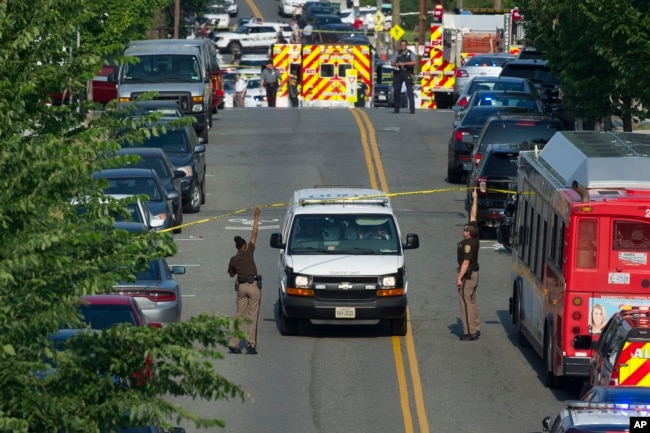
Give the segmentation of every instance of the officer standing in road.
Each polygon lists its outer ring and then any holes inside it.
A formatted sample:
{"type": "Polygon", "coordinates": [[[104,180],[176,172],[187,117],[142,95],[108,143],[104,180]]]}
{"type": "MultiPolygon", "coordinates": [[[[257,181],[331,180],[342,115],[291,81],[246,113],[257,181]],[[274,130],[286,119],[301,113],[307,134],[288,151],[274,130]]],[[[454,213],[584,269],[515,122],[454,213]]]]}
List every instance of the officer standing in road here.
{"type": "MultiPolygon", "coordinates": [[[[237,276],[235,287],[237,294],[236,303],[237,307],[236,318],[246,318],[251,321],[248,331],[248,338],[246,349],[249,354],[257,354],[257,329],[261,298],[261,278],[258,274],[254,259],[260,212],[260,208],[256,207],[254,214],[254,221],[250,240],[247,244],[241,236],[235,236],[234,240],[237,248],[237,254],[229,259],[228,272],[231,277],[237,276]]],[[[229,352],[237,354],[242,353],[240,346],[240,339],[233,335],[228,344],[229,352]]]]}
{"type": "Polygon", "coordinates": [[[477,220],[477,193],[475,189],[472,192],[472,202],[470,214],[470,222],[464,226],[463,233],[464,237],[457,247],[458,271],[456,282],[459,298],[461,317],[463,325],[463,334],[460,338],[461,341],[471,341],[480,338],[480,320],[476,295],[476,291],[478,284],[478,276],[479,266],[478,262],[479,242],[479,232],[477,220]]]}
{"type": "Polygon", "coordinates": [[[394,113],[399,113],[402,84],[405,83],[406,85],[410,111],[413,115],[415,111],[415,106],[413,88],[413,79],[414,69],[416,62],[416,57],[414,53],[408,49],[406,40],[402,39],[400,42],[400,49],[390,58],[390,64],[395,68],[393,84],[394,88],[394,113]]]}
{"type": "Polygon", "coordinates": [[[268,107],[276,107],[276,96],[279,85],[279,81],[281,78],[280,73],[273,66],[272,61],[273,60],[269,59],[266,64],[265,69],[262,71],[261,76],[260,89],[262,86],[266,88],[267,102],[268,107]]]}

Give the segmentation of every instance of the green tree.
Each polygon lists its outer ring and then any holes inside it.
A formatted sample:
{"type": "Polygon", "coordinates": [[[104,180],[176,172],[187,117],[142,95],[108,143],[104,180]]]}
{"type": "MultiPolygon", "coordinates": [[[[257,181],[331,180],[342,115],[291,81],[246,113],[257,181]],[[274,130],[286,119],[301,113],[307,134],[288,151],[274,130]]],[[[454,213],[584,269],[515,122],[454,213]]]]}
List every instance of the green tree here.
{"type": "Polygon", "coordinates": [[[99,11],[95,0],[15,0],[0,2],[0,54],[4,68],[0,81],[0,168],[3,174],[0,178],[0,322],[0,432],[104,432],[130,414],[133,423],[147,423],[157,418],[169,427],[170,421],[190,420],[200,427],[225,425],[218,415],[208,419],[170,402],[168,396],[189,396],[208,400],[244,397],[242,389],[216,373],[213,362],[221,358],[232,322],[227,318],[204,315],[159,329],[120,326],[102,333],[82,333],[63,351],[57,351],[48,337],[63,326],[81,326],[78,308],[80,295],[108,292],[117,281],[133,278],[133,271],[152,258],[171,254],[176,250],[169,234],[138,236],[112,228],[112,213],[123,210],[122,202],[103,202],[100,185],[91,185],[92,172],[116,163],[111,155],[120,146],[108,137],[118,128],[137,134],[142,123],[117,119],[108,114],[88,121],[84,115],[92,106],[91,102],[73,100],[69,106],[49,106],[48,95],[68,89],[79,93],[103,61],[103,57],[131,38],[143,38],[139,32],[149,20],[140,13],[154,3],[146,0],[131,0],[128,6],[107,1],[99,11]],[[71,198],[86,198],[85,212],[79,212],[71,198]],[[107,14],[110,25],[96,26],[107,14]],[[44,377],[34,373],[50,371],[53,364],[57,369],[44,377]],[[141,16],[121,15],[127,9],[141,16]],[[101,32],[109,27],[114,37],[101,32]]]}
{"type": "Polygon", "coordinates": [[[551,68],[560,78],[565,103],[580,117],[591,119],[599,119],[612,115],[619,116],[623,121],[624,131],[632,131],[632,118],[647,118],[646,103],[650,95],[648,73],[650,60],[646,54],[650,49],[650,3],[638,0],[578,0],[567,2],[555,0],[523,0],[521,8],[525,18],[527,36],[536,47],[545,51],[551,68]]]}

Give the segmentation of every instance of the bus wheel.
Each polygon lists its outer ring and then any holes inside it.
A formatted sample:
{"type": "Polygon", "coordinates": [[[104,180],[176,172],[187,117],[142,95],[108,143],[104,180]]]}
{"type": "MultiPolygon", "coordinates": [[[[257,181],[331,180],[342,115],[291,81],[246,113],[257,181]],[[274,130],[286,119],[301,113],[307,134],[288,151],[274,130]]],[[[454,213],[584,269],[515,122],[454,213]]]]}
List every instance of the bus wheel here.
{"type": "Polygon", "coordinates": [[[515,301],[513,311],[513,317],[515,325],[517,332],[518,343],[523,347],[531,347],[530,343],[523,333],[521,325],[521,307],[522,309],[520,297],[521,296],[515,295],[515,301]]]}
{"type": "Polygon", "coordinates": [[[549,332],[546,330],[544,338],[544,362],[546,375],[545,376],[545,386],[549,388],[554,388],[558,387],[558,380],[557,376],[553,373],[552,358],[552,343],[550,340],[549,332]]]}

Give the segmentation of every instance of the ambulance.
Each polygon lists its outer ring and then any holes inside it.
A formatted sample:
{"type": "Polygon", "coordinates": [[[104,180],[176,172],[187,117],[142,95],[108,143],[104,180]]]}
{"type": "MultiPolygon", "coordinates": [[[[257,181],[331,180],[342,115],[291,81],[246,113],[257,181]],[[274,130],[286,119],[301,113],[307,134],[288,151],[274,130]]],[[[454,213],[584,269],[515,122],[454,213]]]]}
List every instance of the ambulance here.
{"type": "Polygon", "coordinates": [[[407,234],[403,239],[391,205],[385,193],[376,189],[323,186],[294,191],[288,206],[281,233],[272,233],[269,246],[280,250],[278,265],[279,275],[279,296],[280,330],[283,335],[297,335],[300,320],[307,320],[316,325],[374,325],[383,320],[389,322],[391,335],[401,336],[407,334],[407,295],[408,287],[404,257],[404,250],[419,248],[418,234],[407,234]]]}
{"type": "MultiPolygon", "coordinates": [[[[650,305],[640,305],[638,306],[622,306],[620,311],[612,316],[602,331],[600,337],[595,343],[595,349],[589,365],[589,377],[583,388],[583,393],[593,386],[629,385],[636,386],[650,386],[650,305]]],[[[645,304],[650,302],[647,298],[638,302],[645,304]]]]}
{"type": "Polygon", "coordinates": [[[298,78],[300,92],[299,97],[303,107],[351,107],[356,106],[359,98],[367,100],[366,96],[371,94],[372,89],[373,54],[371,45],[303,44],[275,44],[272,48],[273,66],[281,72],[281,84],[278,95],[277,106],[289,106],[289,82],[290,74],[298,78]],[[364,95],[358,95],[359,89],[363,89],[364,95]]]}

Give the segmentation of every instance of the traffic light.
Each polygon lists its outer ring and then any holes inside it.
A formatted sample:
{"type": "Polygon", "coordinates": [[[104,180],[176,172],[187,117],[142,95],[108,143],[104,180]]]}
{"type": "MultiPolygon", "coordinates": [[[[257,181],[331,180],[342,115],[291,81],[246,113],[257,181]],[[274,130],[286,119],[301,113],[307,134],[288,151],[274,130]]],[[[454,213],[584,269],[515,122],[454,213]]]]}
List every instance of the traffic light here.
{"type": "Polygon", "coordinates": [[[443,6],[440,4],[436,4],[433,11],[433,22],[436,23],[442,23],[444,11],[443,13],[443,6]]]}

